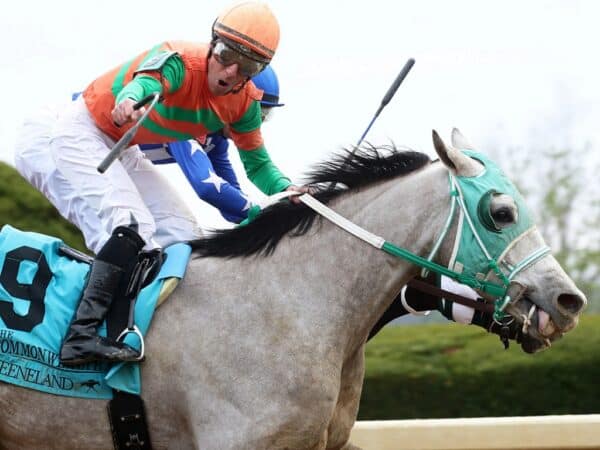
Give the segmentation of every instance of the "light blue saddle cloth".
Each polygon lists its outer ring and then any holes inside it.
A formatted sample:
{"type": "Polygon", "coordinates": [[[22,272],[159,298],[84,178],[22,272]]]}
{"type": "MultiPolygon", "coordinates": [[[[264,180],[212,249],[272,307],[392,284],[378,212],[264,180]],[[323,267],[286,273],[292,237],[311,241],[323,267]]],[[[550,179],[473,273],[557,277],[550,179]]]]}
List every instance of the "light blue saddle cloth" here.
{"type": "MultiPolygon", "coordinates": [[[[139,363],[120,363],[112,365],[104,362],[96,362],[74,367],[62,366],[59,361],[60,347],[84,288],[90,265],[63,255],[59,250],[64,244],[62,240],[37,233],[20,231],[6,224],[0,231],[0,380],[5,382],[54,394],[77,397],[103,399],[112,399],[112,388],[134,394],[141,394],[141,380],[139,363]]],[[[176,244],[165,249],[167,258],[155,280],[141,291],[135,305],[135,323],[144,336],[148,330],[162,286],[166,279],[172,277],[183,278],[192,249],[186,244],[176,244]]],[[[133,334],[128,334],[124,341],[139,349],[139,341],[133,334]]],[[[106,335],[106,327],[102,326],[99,334],[106,335]]]]}

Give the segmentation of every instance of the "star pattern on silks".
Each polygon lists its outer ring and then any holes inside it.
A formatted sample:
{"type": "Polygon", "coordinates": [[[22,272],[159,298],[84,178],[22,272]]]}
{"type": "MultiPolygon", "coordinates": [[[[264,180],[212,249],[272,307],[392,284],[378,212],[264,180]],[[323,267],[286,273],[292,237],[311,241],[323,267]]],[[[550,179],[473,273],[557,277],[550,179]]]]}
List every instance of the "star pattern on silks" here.
{"type": "Polygon", "coordinates": [[[241,197],[245,199],[246,201],[246,203],[243,208],[242,211],[246,211],[250,209],[250,206],[251,208],[253,204],[252,203],[249,199],[247,195],[241,192],[240,193],[241,197]]]}
{"type": "Polygon", "coordinates": [[[206,153],[202,146],[195,140],[190,140],[190,155],[193,156],[194,156],[195,153],[199,151],[203,153],[206,153]]]}
{"type": "Polygon", "coordinates": [[[227,183],[224,180],[213,172],[213,171],[209,170],[209,177],[205,179],[202,180],[203,183],[209,184],[213,184],[216,190],[220,193],[221,191],[221,186],[227,183]]]}
{"type": "Polygon", "coordinates": [[[210,136],[208,136],[205,143],[202,148],[203,152],[208,155],[208,154],[211,150],[215,148],[215,144],[213,142],[213,138],[210,136]]]}

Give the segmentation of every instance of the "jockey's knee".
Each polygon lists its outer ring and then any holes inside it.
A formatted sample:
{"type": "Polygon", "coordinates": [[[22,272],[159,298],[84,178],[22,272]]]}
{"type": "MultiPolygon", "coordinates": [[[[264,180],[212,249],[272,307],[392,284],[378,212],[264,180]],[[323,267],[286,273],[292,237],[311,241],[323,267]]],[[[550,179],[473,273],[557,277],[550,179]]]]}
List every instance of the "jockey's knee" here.
{"type": "Polygon", "coordinates": [[[175,243],[189,241],[201,238],[203,234],[201,229],[194,217],[171,217],[170,219],[157,222],[156,230],[151,239],[160,247],[166,247],[175,243]]]}
{"type": "Polygon", "coordinates": [[[144,248],[146,250],[150,250],[159,246],[154,242],[153,238],[156,233],[156,226],[153,220],[151,223],[140,223],[138,227],[132,227],[132,225],[122,225],[132,229],[137,232],[140,237],[145,243],[144,248]]]}
{"type": "Polygon", "coordinates": [[[153,243],[153,238],[156,233],[157,227],[154,219],[147,211],[141,210],[133,210],[125,208],[121,208],[113,211],[112,217],[105,221],[102,227],[109,232],[104,234],[103,242],[99,242],[99,247],[102,247],[110,237],[118,228],[123,227],[128,228],[135,232],[144,242],[144,250],[150,250],[159,246],[153,243]]]}

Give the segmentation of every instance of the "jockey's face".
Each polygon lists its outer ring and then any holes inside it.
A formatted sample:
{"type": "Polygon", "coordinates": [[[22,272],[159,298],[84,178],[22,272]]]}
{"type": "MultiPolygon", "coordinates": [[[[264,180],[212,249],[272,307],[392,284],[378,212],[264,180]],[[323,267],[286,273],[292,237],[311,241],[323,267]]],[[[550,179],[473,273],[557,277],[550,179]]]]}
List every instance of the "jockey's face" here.
{"type": "Polygon", "coordinates": [[[208,60],[208,72],[207,76],[208,88],[213,95],[220,96],[225,95],[232,91],[235,87],[244,81],[246,77],[239,73],[239,69],[238,64],[233,64],[226,66],[219,63],[213,54],[208,60]]]}

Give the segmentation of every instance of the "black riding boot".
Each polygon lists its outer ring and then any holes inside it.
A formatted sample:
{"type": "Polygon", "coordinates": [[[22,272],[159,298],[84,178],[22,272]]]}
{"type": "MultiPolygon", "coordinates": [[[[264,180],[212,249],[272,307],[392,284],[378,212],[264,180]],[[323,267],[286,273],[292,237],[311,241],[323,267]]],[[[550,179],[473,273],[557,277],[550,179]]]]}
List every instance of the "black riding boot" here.
{"type": "Polygon", "coordinates": [[[92,265],[88,281],[81,300],[61,349],[60,358],[61,363],[65,365],[77,365],[97,360],[120,361],[134,361],[139,355],[138,351],[123,343],[114,341],[96,334],[108,311],[124,275],[129,275],[129,270],[145,243],[138,234],[130,228],[118,227],[98,254],[92,265]]]}

